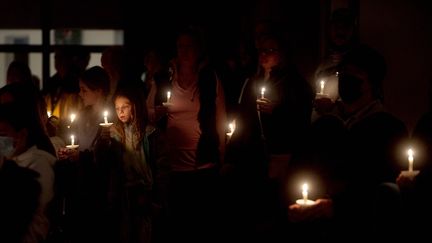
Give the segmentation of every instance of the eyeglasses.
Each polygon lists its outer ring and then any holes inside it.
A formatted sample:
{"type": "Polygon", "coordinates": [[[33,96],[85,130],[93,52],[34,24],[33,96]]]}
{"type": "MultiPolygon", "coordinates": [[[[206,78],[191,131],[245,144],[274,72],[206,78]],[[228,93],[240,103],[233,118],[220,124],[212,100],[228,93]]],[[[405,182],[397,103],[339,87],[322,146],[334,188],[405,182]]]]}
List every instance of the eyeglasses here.
{"type": "Polygon", "coordinates": [[[273,48],[263,48],[258,50],[259,54],[263,54],[267,55],[275,53],[278,53],[279,51],[279,49],[273,48]]]}

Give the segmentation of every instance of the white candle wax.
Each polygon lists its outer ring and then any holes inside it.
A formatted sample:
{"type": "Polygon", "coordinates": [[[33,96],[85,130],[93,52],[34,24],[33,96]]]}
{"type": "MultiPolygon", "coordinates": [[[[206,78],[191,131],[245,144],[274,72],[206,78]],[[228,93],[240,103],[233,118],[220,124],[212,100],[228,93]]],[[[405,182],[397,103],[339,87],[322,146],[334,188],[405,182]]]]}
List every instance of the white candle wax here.
{"type": "Polygon", "coordinates": [[[105,110],[103,115],[104,117],[104,123],[107,124],[108,124],[108,122],[107,118],[108,112],[106,111],[105,110]]]}
{"type": "Polygon", "coordinates": [[[71,135],[71,145],[76,145],[74,144],[75,142],[74,135],[71,135]]]}
{"type": "Polygon", "coordinates": [[[308,199],[308,184],[304,183],[302,187],[302,194],[304,203],[306,206],[308,199]]]}
{"type": "Polygon", "coordinates": [[[413,171],[413,164],[414,158],[413,154],[414,154],[412,149],[409,149],[407,153],[408,153],[408,158],[409,166],[408,171],[411,172],[413,171]]]}

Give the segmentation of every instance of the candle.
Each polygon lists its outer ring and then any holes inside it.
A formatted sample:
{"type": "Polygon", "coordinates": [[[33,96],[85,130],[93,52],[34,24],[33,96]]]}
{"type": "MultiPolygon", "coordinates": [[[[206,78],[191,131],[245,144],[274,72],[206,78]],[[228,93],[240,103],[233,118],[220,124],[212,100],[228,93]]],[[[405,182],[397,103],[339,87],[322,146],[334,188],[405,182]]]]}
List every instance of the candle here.
{"type": "Polygon", "coordinates": [[[70,116],[71,124],[72,124],[76,117],[76,114],[72,113],[70,116]]]}
{"type": "Polygon", "coordinates": [[[169,103],[170,101],[171,93],[169,90],[167,93],[167,99],[166,103],[169,103]]]}
{"type": "Polygon", "coordinates": [[[70,136],[71,142],[71,144],[70,145],[66,145],[66,148],[73,149],[75,149],[79,147],[79,145],[75,144],[75,136],[73,135],[70,136]]]}
{"type": "Polygon", "coordinates": [[[308,206],[316,204],[314,200],[309,200],[308,197],[308,193],[309,187],[307,183],[304,183],[302,186],[302,197],[301,199],[297,199],[296,202],[299,205],[304,206],[308,206]]]}
{"type": "Polygon", "coordinates": [[[234,124],[232,123],[229,124],[230,131],[231,135],[234,131],[234,124]]]}
{"type": "Polygon", "coordinates": [[[47,115],[49,119],[51,116],[51,112],[49,111],[47,111],[47,115]]]}
{"type": "Polygon", "coordinates": [[[108,112],[106,111],[105,110],[103,115],[104,117],[104,123],[107,124],[108,124],[108,122],[107,118],[108,112]]]}
{"type": "Polygon", "coordinates": [[[265,87],[262,87],[261,90],[261,99],[264,99],[264,94],[266,90],[265,87]]]}
{"type": "Polygon", "coordinates": [[[409,172],[413,172],[413,163],[414,159],[413,155],[414,153],[412,149],[411,148],[407,150],[408,158],[409,166],[408,170],[409,172]]]}
{"type": "Polygon", "coordinates": [[[236,126],[235,120],[232,121],[232,122],[228,124],[229,132],[228,131],[227,136],[231,137],[235,130],[236,126]]]}
{"type": "Polygon", "coordinates": [[[103,112],[104,122],[99,124],[100,126],[105,127],[109,127],[114,123],[109,123],[108,120],[107,115],[108,117],[108,111],[105,111],[103,112]]]}
{"type": "Polygon", "coordinates": [[[308,196],[308,184],[306,183],[305,182],[302,186],[302,192],[303,200],[305,205],[307,204],[308,196]]]}
{"type": "Polygon", "coordinates": [[[320,94],[324,94],[324,90],[325,82],[326,81],[322,80],[320,82],[320,94]]]}

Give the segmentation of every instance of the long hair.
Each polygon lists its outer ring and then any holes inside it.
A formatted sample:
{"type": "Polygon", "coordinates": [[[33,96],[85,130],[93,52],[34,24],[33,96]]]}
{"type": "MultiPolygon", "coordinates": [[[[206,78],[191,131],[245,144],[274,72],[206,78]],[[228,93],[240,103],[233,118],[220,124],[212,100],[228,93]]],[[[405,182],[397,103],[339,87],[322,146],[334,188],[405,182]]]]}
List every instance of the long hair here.
{"type": "MultiPolygon", "coordinates": [[[[144,137],[148,118],[147,117],[147,111],[144,105],[145,104],[145,100],[142,94],[139,89],[132,87],[126,87],[121,89],[117,90],[113,97],[113,103],[117,98],[122,97],[127,98],[130,102],[132,107],[131,108],[132,118],[130,122],[137,138],[138,143],[133,146],[137,149],[138,144],[144,137]]],[[[125,143],[125,133],[124,131],[125,125],[117,119],[117,121],[115,125],[115,129],[120,133],[122,143],[125,143]]]]}

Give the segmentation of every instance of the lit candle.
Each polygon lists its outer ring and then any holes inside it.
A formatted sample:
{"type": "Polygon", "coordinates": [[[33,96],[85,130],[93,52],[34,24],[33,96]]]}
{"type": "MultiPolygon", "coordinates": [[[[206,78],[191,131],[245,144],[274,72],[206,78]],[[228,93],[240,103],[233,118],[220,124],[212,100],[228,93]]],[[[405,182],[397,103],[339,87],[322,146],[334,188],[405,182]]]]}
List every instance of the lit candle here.
{"type": "Polygon", "coordinates": [[[296,202],[299,205],[304,206],[308,206],[316,204],[314,200],[309,200],[308,197],[308,193],[309,187],[307,183],[304,183],[302,186],[302,197],[301,199],[297,199],[296,202]]]}
{"type": "Polygon", "coordinates": [[[71,144],[72,146],[76,144],[74,144],[75,142],[74,135],[71,135],[70,139],[71,137],[71,144]]]}
{"type": "Polygon", "coordinates": [[[72,113],[70,116],[71,124],[72,124],[76,117],[76,114],[72,113]]]}
{"type": "Polygon", "coordinates": [[[264,99],[264,95],[266,90],[265,87],[262,87],[261,90],[261,99],[264,99]]]}
{"type": "Polygon", "coordinates": [[[108,112],[106,111],[105,110],[103,115],[104,117],[104,123],[107,124],[108,124],[107,115],[108,117],[108,112]]]}
{"type": "Polygon", "coordinates": [[[51,116],[51,112],[49,111],[47,111],[47,115],[49,119],[51,116]]]}
{"type": "Polygon", "coordinates": [[[408,158],[409,166],[408,170],[409,172],[413,172],[413,164],[414,158],[413,154],[414,154],[413,150],[411,148],[407,150],[408,158]]]}
{"type": "Polygon", "coordinates": [[[228,131],[227,136],[231,137],[235,130],[236,126],[235,120],[232,121],[232,122],[228,124],[229,132],[228,131]]]}
{"type": "Polygon", "coordinates": [[[234,124],[232,123],[229,124],[230,131],[231,135],[234,131],[234,124]]]}
{"type": "Polygon", "coordinates": [[[166,103],[169,103],[170,101],[171,93],[169,90],[167,93],[167,99],[166,103]]]}
{"type": "Polygon", "coordinates": [[[320,82],[320,94],[324,95],[322,94],[324,94],[324,90],[325,82],[326,81],[322,80],[320,82]]]}
{"type": "Polygon", "coordinates": [[[306,206],[308,199],[308,184],[306,183],[305,182],[302,186],[302,194],[304,203],[306,206]]]}

